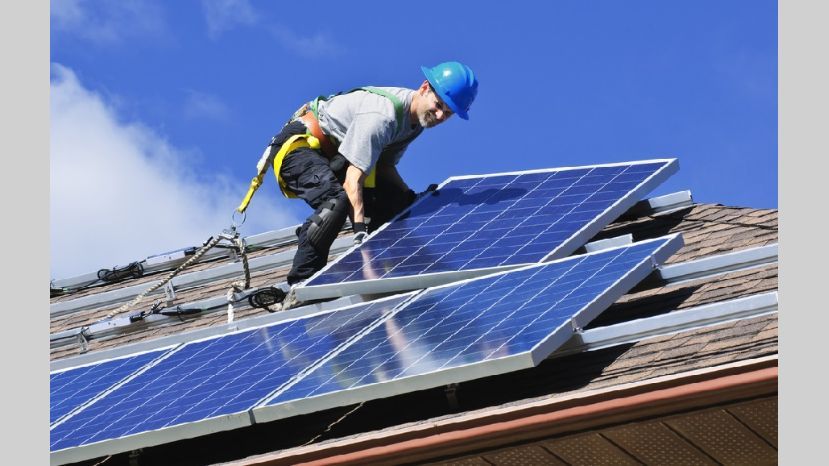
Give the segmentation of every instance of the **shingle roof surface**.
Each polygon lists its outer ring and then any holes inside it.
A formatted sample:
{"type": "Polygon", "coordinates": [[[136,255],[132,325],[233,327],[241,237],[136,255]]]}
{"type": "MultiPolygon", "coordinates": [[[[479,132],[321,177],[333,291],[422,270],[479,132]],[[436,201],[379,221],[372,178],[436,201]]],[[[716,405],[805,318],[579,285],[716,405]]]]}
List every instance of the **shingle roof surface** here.
{"type": "MultiPolygon", "coordinates": [[[[594,238],[601,239],[631,233],[637,241],[680,231],[686,245],[666,262],[676,263],[722,253],[777,243],[777,211],[768,209],[747,209],[702,203],[674,213],[618,220],[607,227],[594,238]]],[[[634,290],[608,309],[593,325],[608,324],[633,315],[646,316],[674,307],[679,309],[777,288],[777,266],[768,266],[761,269],[731,273],[714,281],[702,279],[696,282],[634,290]]],[[[172,318],[163,324],[148,326],[137,322],[122,334],[90,340],[87,351],[92,352],[136,342],[189,331],[226,322],[226,312],[220,311],[192,317],[172,318]]],[[[50,334],[75,329],[95,323],[124,303],[118,302],[53,317],[50,321],[50,334]]],[[[176,298],[167,307],[189,303],[203,299],[224,296],[232,283],[243,278],[239,275],[188,288],[176,290],[176,298]]],[[[167,271],[106,286],[94,287],[51,299],[52,303],[63,302],[81,297],[150,282],[163,278],[167,271]]],[[[274,285],[285,280],[289,265],[251,273],[251,287],[274,285]]],[[[53,348],[50,355],[53,360],[79,354],[80,349],[76,344],[53,348]]],[[[235,319],[240,320],[268,312],[239,304],[235,311],[235,319]]],[[[292,250],[292,245],[266,248],[249,254],[249,259],[292,250]]],[[[181,274],[210,269],[230,263],[227,258],[193,266],[181,274]]],[[[151,296],[126,312],[126,315],[148,309],[157,298],[151,296]]]]}
{"type": "Polygon", "coordinates": [[[620,219],[602,230],[594,239],[602,239],[631,233],[636,241],[672,233],[682,233],[686,245],[666,262],[669,264],[683,262],[713,255],[741,250],[776,243],[778,234],[777,209],[755,209],[730,207],[713,204],[699,204],[673,213],[654,215],[632,219],[620,219]]]}

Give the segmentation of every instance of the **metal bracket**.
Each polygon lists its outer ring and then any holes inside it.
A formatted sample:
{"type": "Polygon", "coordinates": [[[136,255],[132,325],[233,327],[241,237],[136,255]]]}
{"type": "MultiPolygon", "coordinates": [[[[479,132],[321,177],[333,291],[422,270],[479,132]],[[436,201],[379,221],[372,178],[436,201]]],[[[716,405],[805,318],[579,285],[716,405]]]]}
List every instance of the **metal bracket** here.
{"type": "Polygon", "coordinates": [[[233,247],[228,247],[228,254],[230,259],[234,262],[239,262],[242,258],[245,253],[247,242],[243,239],[245,238],[239,239],[237,235],[226,239],[231,242],[233,247]]]}
{"type": "Polygon", "coordinates": [[[445,392],[448,404],[451,410],[455,411],[459,411],[460,407],[457,395],[458,383],[452,383],[445,386],[445,392]]]}
{"type": "Polygon", "coordinates": [[[139,466],[140,464],[139,459],[144,449],[140,448],[135,450],[130,451],[128,459],[129,463],[130,466],[139,466]]]}
{"type": "Polygon", "coordinates": [[[172,280],[165,284],[164,289],[165,294],[166,298],[166,304],[168,305],[176,299],[176,295],[175,288],[173,284],[172,280]]]}
{"type": "Polygon", "coordinates": [[[238,231],[237,233],[236,225],[231,225],[229,228],[222,230],[222,236],[227,239],[231,239],[237,236],[238,236],[238,231]]]}
{"type": "Polygon", "coordinates": [[[584,245],[585,252],[593,252],[616,247],[628,245],[633,243],[633,234],[627,234],[619,236],[591,242],[584,245]]]}
{"type": "Polygon", "coordinates": [[[79,332],[77,334],[78,343],[80,347],[80,353],[86,353],[88,350],[88,339],[85,334],[86,328],[84,328],[79,332]]]}

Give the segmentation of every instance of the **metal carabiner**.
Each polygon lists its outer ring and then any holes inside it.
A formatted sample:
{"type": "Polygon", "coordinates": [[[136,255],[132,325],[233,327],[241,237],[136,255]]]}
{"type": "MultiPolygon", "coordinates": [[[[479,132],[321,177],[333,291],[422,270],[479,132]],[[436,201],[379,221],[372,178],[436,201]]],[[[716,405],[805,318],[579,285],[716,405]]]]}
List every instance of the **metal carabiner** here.
{"type": "Polygon", "coordinates": [[[237,225],[236,214],[241,212],[237,211],[239,210],[234,210],[232,215],[231,222],[231,229],[235,230],[237,228],[244,224],[246,220],[246,212],[242,212],[241,215],[241,221],[237,225]]]}

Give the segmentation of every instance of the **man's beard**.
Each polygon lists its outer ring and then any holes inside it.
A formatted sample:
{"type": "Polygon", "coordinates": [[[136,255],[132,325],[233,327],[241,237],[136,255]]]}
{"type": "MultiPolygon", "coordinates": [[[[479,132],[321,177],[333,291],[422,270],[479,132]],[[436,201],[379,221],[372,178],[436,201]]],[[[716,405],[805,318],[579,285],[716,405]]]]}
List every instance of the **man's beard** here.
{"type": "Polygon", "coordinates": [[[436,115],[432,112],[427,112],[419,117],[419,122],[422,127],[427,128],[434,127],[437,123],[436,115]]]}

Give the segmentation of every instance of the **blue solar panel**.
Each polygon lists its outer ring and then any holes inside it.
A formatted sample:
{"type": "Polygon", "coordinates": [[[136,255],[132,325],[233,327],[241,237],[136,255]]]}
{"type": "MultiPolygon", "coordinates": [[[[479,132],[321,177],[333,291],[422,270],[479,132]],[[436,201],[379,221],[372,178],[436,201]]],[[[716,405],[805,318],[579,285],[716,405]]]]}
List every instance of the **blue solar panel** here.
{"type": "Polygon", "coordinates": [[[342,256],[311,279],[298,293],[301,298],[326,297],[312,287],[384,278],[399,278],[537,262],[570,254],[606,225],[624,212],[640,198],[677,169],[675,159],[622,164],[451,179],[435,193],[425,198],[376,233],[359,247],[342,256]]]}
{"type": "MultiPolygon", "coordinates": [[[[308,405],[308,399],[337,392],[347,402],[360,401],[353,393],[356,389],[366,388],[374,390],[372,397],[381,394],[389,395],[529,367],[541,361],[573,335],[574,325],[583,326],[654,269],[656,262],[663,261],[682,246],[681,236],[675,235],[624,247],[598,252],[428,290],[409,302],[381,324],[269,401],[268,406],[295,404],[289,410],[296,412],[298,399],[308,405]],[[376,387],[397,383],[397,388],[385,393],[376,387]],[[511,361],[491,370],[486,367],[500,361],[511,361]],[[458,376],[459,369],[467,370],[466,375],[458,376]]],[[[312,399],[318,409],[325,409],[320,401],[312,399]]],[[[263,419],[268,419],[267,409],[262,407],[263,419]]]]}
{"type": "MultiPolygon", "coordinates": [[[[280,323],[260,328],[189,343],[181,347],[153,367],[84,409],[51,430],[51,450],[55,451],[233,414],[244,413],[275,390],[308,368],[409,296],[401,297],[360,305],[333,312],[280,323]]],[[[248,416],[239,416],[243,425],[249,424],[248,416]]],[[[241,426],[222,419],[231,428],[241,426]]]]}
{"type": "Polygon", "coordinates": [[[159,350],[81,367],[73,368],[50,374],[50,425],[73,410],[88,402],[133,374],[167,350],[159,350]]]}

